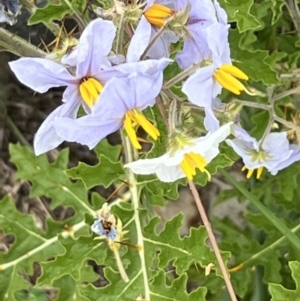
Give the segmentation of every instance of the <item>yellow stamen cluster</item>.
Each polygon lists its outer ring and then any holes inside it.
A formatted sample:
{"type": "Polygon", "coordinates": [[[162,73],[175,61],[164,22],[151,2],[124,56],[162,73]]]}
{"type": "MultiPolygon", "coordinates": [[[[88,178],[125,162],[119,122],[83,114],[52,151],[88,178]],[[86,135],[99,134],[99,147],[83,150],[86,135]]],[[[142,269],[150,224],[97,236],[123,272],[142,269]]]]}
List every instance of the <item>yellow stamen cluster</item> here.
{"type": "Polygon", "coordinates": [[[94,78],[90,77],[86,77],[81,80],[81,82],[79,86],[79,91],[81,96],[83,100],[89,108],[92,108],[96,102],[99,96],[103,89],[103,85],[97,80],[94,78]]]}
{"type": "Polygon", "coordinates": [[[140,126],[144,129],[146,133],[152,137],[155,141],[160,135],[160,133],[158,129],[149,121],[146,118],[142,113],[137,110],[130,110],[125,114],[124,127],[125,130],[133,146],[137,149],[141,149],[141,145],[138,141],[135,129],[136,126],[140,126]]]}
{"type": "Polygon", "coordinates": [[[160,28],[164,26],[166,22],[167,19],[171,17],[174,13],[175,12],[171,9],[163,5],[159,4],[153,4],[152,6],[147,9],[144,13],[145,18],[147,19],[149,23],[160,28]]]}
{"type": "Polygon", "coordinates": [[[196,154],[192,152],[185,154],[180,166],[186,176],[191,181],[196,174],[196,167],[197,169],[198,167],[201,172],[205,172],[207,175],[209,180],[211,179],[211,175],[210,174],[205,168],[207,166],[207,162],[205,158],[199,154],[196,154]]]}
{"type": "Polygon", "coordinates": [[[247,75],[238,68],[232,65],[226,64],[224,64],[214,72],[214,79],[222,86],[226,89],[237,95],[238,95],[243,91],[247,92],[249,94],[253,94],[247,90],[246,87],[237,79],[247,80],[249,79],[247,75]]]}
{"type": "MultiPolygon", "coordinates": [[[[261,176],[263,172],[264,167],[262,166],[257,169],[257,173],[256,177],[258,180],[261,176]]],[[[255,169],[248,169],[248,171],[246,177],[248,180],[253,174],[255,169]]],[[[246,166],[243,166],[242,171],[245,171],[247,169],[246,166]]]]}

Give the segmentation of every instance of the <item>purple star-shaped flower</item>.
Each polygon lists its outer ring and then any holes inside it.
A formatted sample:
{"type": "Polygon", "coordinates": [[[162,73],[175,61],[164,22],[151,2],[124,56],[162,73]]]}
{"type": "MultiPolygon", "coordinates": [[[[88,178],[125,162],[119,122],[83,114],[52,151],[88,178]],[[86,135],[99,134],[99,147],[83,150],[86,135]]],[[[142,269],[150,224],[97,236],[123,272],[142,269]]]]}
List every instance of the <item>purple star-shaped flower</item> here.
{"type": "Polygon", "coordinates": [[[242,157],[245,167],[251,171],[251,175],[254,169],[260,169],[262,173],[262,168],[266,168],[272,175],[276,175],[278,171],[285,168],[295,162],[300,160],[300,148],[296,145],[289,143],[286,132],[276,133],[269,133],[262,142],[257,140],[249,135],[245,130],[237,127],[235,127],[235,134],[236,138],[232,140],[228,139],[226,141],[227,144],[232,147],[237,154],[242,157]]]}
{"type": "MultiPolygon", "coordinates": [[[[150,60],[137,63],[122,64],[117,66],[112,66],[107,56],[110,52],[115,35],[115,27],[111,21],[107,21],[98,19],[91,22],[82,33],[75,54],[72,58],[71,62],[77,66],[72,66],[68,69],[65,67],[48,59],[32,58],[22,58],[9,64],[11,68],[21,82],[36,91],[42,93],[53,87],[67,86],[63,96],[63,104],[54,110],[46,119],[35,136],[34,145],[35,154],[38,155],[43,153],[56,147],[65,140],[65,137],[58,135],[58,130],[60,126],[65,129],[63,122],[65,117],[68,119],[76,119],[78,110],[81,104],[88,115],[91,114],[102,90],[109,81],[115,77],[125,77],[129,75],[133,72],[151,72],[156,69],[158,62],[150,60]]],[[[164,60],[164,67],[168,64],[169,60],[164,60]]],[[[111,98],[109,102],[115,101],[111,98]]]]}
{"type": "MultiPolygon", "coordinates": [[[[147,73],[132,73],[128,78],[115,78],[108,82],[101,93],[99,99],[95,105],[91,114],[76,119],[68,118],[60,118],[55,125],[56,132],[60,137],[64,137],[65,141],[77,142],[86,145],[91,149],[95,147],[100,140],[124,126],[127,119],[127,114],[137,114],[140,118],[142,110],[155,104],[155,98],[159,93],[161,89],[163,78],[162,70],[166,65],[166,61],[162,61],[155,68],[147,73]]],[[[129,137],[131,138],[130,133],[127,132],[129,137]]]]}

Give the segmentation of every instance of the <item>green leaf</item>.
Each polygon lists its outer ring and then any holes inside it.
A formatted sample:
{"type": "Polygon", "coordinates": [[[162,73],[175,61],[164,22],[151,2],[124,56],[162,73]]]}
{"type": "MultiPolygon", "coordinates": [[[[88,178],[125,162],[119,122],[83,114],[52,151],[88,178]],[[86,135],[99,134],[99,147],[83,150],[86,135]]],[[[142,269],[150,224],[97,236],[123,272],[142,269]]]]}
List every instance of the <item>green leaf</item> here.
{"type": "Polygon", "coordinates": [[[98,185],[102,185],[107,188],[113,183],[119,181],[121,182],[124,179],[125,171],[121,162],[114,163],[110,159],[103,155],[100,155],[98,164],[94,166],[91,166],[81,162],[79,164],[77,167],[67,170],[66,173],[69,176],[74,179],[79,179],[83,181],[87,189],[91,188],[98,185]]]}
{"type": "MultiPolygon", "coordinates": [[[[173,265],[176,269],[177,273],[181,274],[188,270],[190,265],[194,262],[198,263],[203,267],[205,267],[212,262],[218,268],[218,264],[216,260],[215,255],[206,244],[207,237],[207,233],[204,227],[201,227],[197,229],[192,228],[189,236],[186,236],[182,239],[180,238],[178,230],[182,224],[183,215],[179,214],[171,220],[166,223],[164,229],[158,234],[155,230],[159,222],[159,218],[153,218],[145,228],[144,227],[145,246],[148,251],[146,253],[148,261],[149,260],[157,257],[158,261],[158,268],[166,268],[170,262],[174,259],[173,265]]],[[[229,253],[224,253],[224,257],[228,258],[229,253]]]]}
{"type": "Polygon", "coordinates": [[[279,218],[278,218],[266,207],[252,194],[242,186],[228,173],[224,170],[220,170],[221,174],[228,180],[260,211],[281,233],[285,235],[288,240],[296,247],[299,252],[300,250],[300,240],[288,227],[283,224],[279,218]]]}
{"type": "Polygon", "coordinates": [[[299,301],[300,299],[300,262],[292,261],[288,263],[290,267],[292,272],[292,276],[296,284],[296,289],[294,290],[285,289],[282,285],[270,283],[269,286],[269,290],[271,294],[272,298],[271,301],[279,301],[288,300],[299,301]]]}
{"type": "MultiPolygon", "coordinates": [[[[22,179],[29,180],[32,184],[32,188],[30,194],[31,197],[46,196],[52,198],[51,209],[61,205],[68,206],[74,208],[75,214],[72,219],[73,223],[83,220],[83,215],[87,212],[94,216],[94,212],[87,201],[87,192],[82,182],[78,180],[76,183],[72,183],[69,178],[63,171],[67,168],[68,160],[68,148],[60,152],[55,162],[49,163],[46,155],[43,155],[36,157],[29,148],[20,146],[19,143],[15,145],[10,145],[11,160],[15,163],[18,169],[17,173],[17,177],[22,179]]],[[[52,236],[57,233],[57,227],[53,232],[47,233],[52,236]]]]}
{"type": "Polygon", "coordinates": [[[261,26],[260,25],[259,21],[250,13],[251,5],[252,7],[254,1],[252,0],[222,0],[221,3],[224,8],[228,14],[230,22],[231,21],[236,21],[239,32],[243,32],[250,29],[257,29],[261,26]]]}
{"type": "Polygon", "coordinates": [[[19,273],[20,270],[24,270],[29,274],[33,274],[33,263],[36,261],[47,260],[48,258],[64,251],[64,249],[55,237],[49,240],[43,237],[43,231],[37,228],[32,217],[24,215],[18,212],[14,206],[10,198],[6,198],[0,202],[1,211],[0,218],[0,228],[5,232],[3,233],[14,235],[15,239],[8,252],[0,257],[0,294],[1,300],[7,300],[11,301],[16,300],[14,294],[15,291],[28,288],[30,286],[19,273]],[[3,298],[7,295],[7,299],[3,298]]]}
{"type": "Polygon", "coordinates": [[[278,189],[284,200],[292,201],[294,195],[297,190],[298,190],[299,186],[298,182],[300,173],[299,165],[300,164],[296,163],[279,172],[277,176],[274,180],[278,185],[278,189]]]}
{"type": "Polygon", "coordinates": [[[107,188],[113,183],[123,181],[125,177],[125,171],[122,164],[120,160],[121,149],[121,145],[114,146],[110,145],[106,139],[103,139],[97,146],[94,150],[96,152],[99,162],[97,165],[93,166],[80,162],[78,166],[68,170],[66,172],[67,175],[74,179],[79,179],[83,181],[87,189],[91,188],[98,185],[102,185],[107,188]]]}
{"type": "Polygon", "coordinates": [[[251,119],[255,125],[251,131],[251,134],[252,136],[257,138],[257,140],[261,139],[266,128],[268,124],[269,120],[269,113],[266,111],[260,111],[252,116],[251,119]]]}
{"type": "Polygon", "coordinates": [[[94,149],[95,153],[96,153],[98,158],[102,155],[108,158],[113,162],[118,162],[120,158],[122,149],[121,145],[112,145],[106,140],[108,139],[102,139],[97,145],[94,149]]]}
{"type": "Polygon", "coordinates": [[[65,16],[72,13],[73,11],[63,0],[62,3],[53,5],[51,4],[48,5],[44,8],[37,8],[34,14],[30,17],[28,21],[28,25],[32,25],[37,24],[42,22],[46,22],[46,23],[57,20],[57,21],[61,21],[65,16]]]}
{"type": "Polygon", "coordinates": [[[52,21],[62,21],[67,15],[71,15],[75,13],[80,14],[83,19],[83,14],[86,7],[86,0],[49,0],[49,4],[42,8],[37,8],[28,21],[28,25],[32,25],[43,22],[48,23],[52,21]]]}
{"type": "Polygon", "coordinates": [[[267,63],[267,59],[269,55],[268,51],[263,51],[259,50],[253,51],[244,50],[240,49],[239,44],[241,37],[237,30],[230,30],[229,41],[231,49],[231,53],[233,60],[234,64],[238,67],[249,76],[252,80],[257,81],[262,81],[265,85],[276,84],[279,82],[278,80],[276,71],[267,63]]]}
{"type": "Polygon", "coordinates": [[[191,293],[189,295],[186,291],[187,281],[187,275],[185,274],[172,281],[171,285],[166,285],[165,275],[161,270],[151,284],[151,301],[181,301],[185,300],[194,301],[205,301],[206,299],[205,297],[207,290],[205,287],[199,287],[191,293]]]}
{"type": "MultiPolygon", "coordinates": [[[[58,239],[65,250],[64,254],[59,255],[54,261],[46,262],[42,264],[43,273],[38,282],[40,286],[41,285],[53,284],[53,282],[65,275],[72,275],[72,279],[78,282],[83,280],[91,282],[96,280],[97,278],[96,274],[90,271],[92,273],[89,278],[82,279],[82,273],[85,268],[86,262],[88,258],[94,258],[104,256],[105,252],[101,252],[99,249],[99,242],[95,241],[91,236],[87,237],[82,236],[75,240],[72,238],[58,239]]],[[[85,273],[86,278],[88,274],[85,273]]]]}

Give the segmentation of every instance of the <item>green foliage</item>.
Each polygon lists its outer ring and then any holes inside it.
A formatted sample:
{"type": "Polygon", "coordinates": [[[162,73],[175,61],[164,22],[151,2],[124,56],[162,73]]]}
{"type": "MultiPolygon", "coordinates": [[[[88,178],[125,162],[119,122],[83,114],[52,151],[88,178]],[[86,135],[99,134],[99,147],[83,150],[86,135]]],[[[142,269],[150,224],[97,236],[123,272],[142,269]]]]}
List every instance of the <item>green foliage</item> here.
{"type": "MultiPolygon", "coordinates": [[[[171,200],[178,200],[181,196],[180,190],[187,186],[187,180],[183,178],[173,183],[161,183],[155,175],[139,175],[135,177],[124,166],[124,160],[157,158],[166,152],[170,137],[168,119],[170,104],[176,100],[179,113],[174,123],[183,118],[183,124],[176,125],[178,130],[188,130],[197,136],[204,134],[203,120],[204,112],[203,108],[192,109],[181,89],[187,75],[171,87],[170,91],[164,88],[156,105],[143,111],[146,117],[159,129],[160,135],[156,142],[139,128],[138,136],[146,140],[140,153],[131,153],[122,145],[111,146],[104,138],[94,150],[97,162],[92,165],[82,162],[70,169],[69,152],[66,148],[54,155],[50,163],[46,154],[36,157],[29,148],[17,144],[10,146],[11,162],[17,167],[16,180],[27,181],[30,186],[29,196],[32,202],[38,202],[39,198],[47,198],[50,213],[61,208],[69,213],[67,219],[57,218],[49,213],[40,226],[32,214],[23,214],[15,205],[15,200],[9,195],[0,201],[0,301],[21,301],[26,300],[47,301],[49,289],[58,301],[82,300],[121,301],[145,300],[149,301],[186,300],[228,301],[229,297],[215,256],[209,244],[205,227],[191,228],[187,236],[182,237],[180,233],[184,216],[180,214],[165,222],[156,213],[171,200]],[[90,227],[106,199],[97,192],[105,188],[116,192],[109,200],[109,210],[122,224],[125,237],[113,243],[91,232],[90,227]],[[112,246],[115,246],[130,282],[125,282],[120,275],[120,267],[112,246]],[[8,244],[8,237],[13,238],[8,244]]],[[[214,205],[227,204],[233,198],[246,205],[237,221],[227,211],[228,216],[222,219],[212,217],[210,221],[217,236],[222,258],[228,268],[235,291],[240,301],[267,301],[300,300],[299,276],[300,270],[300,191],[299,187],[300,171],[298,162],[272,176],[265,169],[260,180],[241,178],[241,164],[232,165],[239,157],[222,144],[220,153],[206,168],[212,176],[212,185],[220,185],[214,205]]],[[[220,0],[220,4],[228,14],[231,28],[229,34],[232,62],[250,77],[242,83],[257,95],[235,95],[223,89],[221,99],[226,106],[217,112],[222,120],[233,120],[236,124],[240,124],[258,139],[264,136],[268,127],[274,131],[288,131],[287,124],[276,120],[275,115],[299,126],[298,98],[293,89],[299,85],[299,35],[297,25],[297,9],[288,6],[292,1],[276,0],[257,1],[251,0],[220,0]],[[245,103],[239,114],[230,110],[231,101],[245,103]],[[279,127],[273,128],[274,120],[279,127]]],[[[103,16],[117,25],[117,38],[123,49],[127,49],[130,36],[136,25],[120,18],[121,4],[129,1],[101,0],[97,1],[73,0],[51,1],[44,8],[35,8],[28,22],[28,25],[73,19],[78,23],[80,34],[85,25],[103,9],[103,16]]],[[[206,199],[208,177],[198,170],[193,182],[206,199]]],[[[183,71],[174,61],[164,71],[164,82],[170,80],[183,71]]],[[[175,59],[184,44],[182,39],[171,46],[171,58],[175,59]]],[[[119,54],[114,42],[111,54],[119,54]]],[[[20,40],[27,53],[31,48],[20,40]]],[[[10,42],[0,42],[6,50],[10,42]]],[[[12,46],[10,51],[20,53],[12,46]]],[[[39,56],[47,55],[40,51],[39,56]]],[[[79,115],[85,114],[83,108],[79,115]]]]}
{"type": "MultiPolygon", "coordinates": [[[[106,241],[95,240],[88,230],[94,214],[89,204],[81,200],[87,193],[87,189],[80,180],[74,183],[70,181],[63,170],[67,168],[68,150],[61,151],[54,162],[49,163],[45,155],[36,158],[28,148],[17,145],[11,145],[11,159],[18,168],[17,177],[30,180],[32,186],[31,197],[44,196],[50,197],[55,205],[61,204],[73,206],[75,214],[67,220],[59,222],[48,218],[48,230],[38,229],[32,216],[22,214],[15,208],[12,199],[8,197],[1,201],[0,228],[5,235],[13,235],[15,239],[6,254],[0,257],[0,297],[4,300],[19,300],[23,298],[41,300],[45,297],[44,286],[53,287],[57,294],[57,300],[71,300],[75,296],[80,300],[94,300],[99,296],[104,300],[134,300],[139,296],[144,296],[144,290],[148,289],[153,300],[161,300],[169,295],[172,290],[179,290],[172,300],[181,300],[185,298],[192,300],[205,300],[206,289],[200,287],[190,294],[186,291],[187,273],[191,265],[199,264],[203,269],[211,263],[219,276],[215,255],[206,244],[207,236],[205,228],[192,229],[189,236],[181,238],[179,232],[182,222],[183,216],[179,215],[166,223],[164,229],[158,233],[158,226],[160,219],[156,217],[146,222],[144,212],[139,213],[129,204],[124,203],[112,208],[115,215],[120,218],[128,233],[127,237],[129,244],[136,244],[139,240],[144,244],[140,252],[135,248],[120,245],[119,252],[126,271],[130,280],[128,284],[121,279],[113,253],[106,241]],[[106,287],[96,287],[92,284],[99,280],[99,274],[95,273],[90,261],[104,267],[104,275],[108,282],[106,287]],[[39,262],[41,267],[41,275],[34,287],[26,280],[26,276],[34,273],[34,262],[39,262]],[[168,271],[171,264],[174,268],[179,278],[174,279],[168,271]],[[140,235],[136,222],[137,218],[145,224],[140,235]],[[142,265],[142,256],[145,263],[142,265]]],[[[104,141],[102,145],[103,154],[111,153],[113,159],[117,159],[120,148],[111,146],[104,141]]],[[[89,173],[82,173],[82,180],[88,184],[89,173]]],[[[223,253],[224,260],[229,259],[229,253],[223,253]]],[[[98,157],[100,152],[97,147],[98,157]]],[[[101,154],[101,158],[106,156],[101,154]]]]}
{"type": "Polygon", "coordinates": [[[293,261],[288,263],[291,269],[293,278],[296,284],[296,289],[294,290],[290,290],[286,289],[280,285],[278,284],[270,283],[269,286],[269,290],[272,296],[272,297],[271,301],[292,300],[299,301],[300,299],[300,281],[299,277],[300,273],[300,262],[293,261]]]}
{"type": "Polygon", "coordinates": [[[59,1],[50,1],[50,2],[46,7],[42,8],[37,8],[34,13],[29,19],[28,21],[28,25],[32,25],[37,24],[43,22],[47,23],[53,21],[60,21],[64,19],[67,15],[71,15],[76,11],[83,13],[85,7],[86,7],[85,1],[81,0],[70,0],[72,1],[66,0],[61,0],[59,1]]]}
{"type": "Polygon", "coordinates": [[[248,0],[244,1],[240,0],[223,0],[225,1],[221,1],[228,14],[230,22],[231,21],[235,21],[237,22],[237,26],[240,32],[244,32],[244,31],[252,29],[256,29],[260,27],[260,25],[258,21],[255,16],[251,14],[250,10],[252,6],[254,1],[252,0],[248,0]]]}

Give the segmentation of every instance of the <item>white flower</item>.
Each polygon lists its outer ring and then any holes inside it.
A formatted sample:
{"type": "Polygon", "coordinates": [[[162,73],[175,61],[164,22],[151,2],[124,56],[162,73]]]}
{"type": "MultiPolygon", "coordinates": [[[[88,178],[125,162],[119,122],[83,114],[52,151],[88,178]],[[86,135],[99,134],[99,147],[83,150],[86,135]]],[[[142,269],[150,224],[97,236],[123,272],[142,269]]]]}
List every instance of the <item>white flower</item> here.
{"type": "Polygon", "coordinates": [[[155,173],[160,180],[164,182],[173,182],[181,178],[186,177],[191,180],[196,173],[196,168],[199,168],[201,172],[205,172],[210,180],[210,174],[205,168],[219,153],[219,144],[226,139],[226,138],[230,133],[230,127],[233,123],[229,123],[219,128],[218,130],[212,133],[209,133],[205,136],[195,139],[191,139],[188,144],[187,144],[177,151],[169,151],[161,157],[150,159],[143,159],[132,162],[125,165],[126,168],[130,168],[135,173],[145,175],[155,173]]]}

